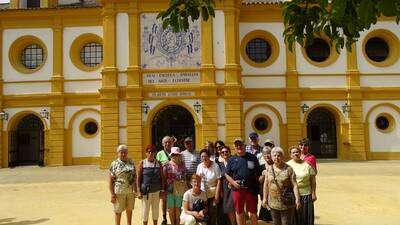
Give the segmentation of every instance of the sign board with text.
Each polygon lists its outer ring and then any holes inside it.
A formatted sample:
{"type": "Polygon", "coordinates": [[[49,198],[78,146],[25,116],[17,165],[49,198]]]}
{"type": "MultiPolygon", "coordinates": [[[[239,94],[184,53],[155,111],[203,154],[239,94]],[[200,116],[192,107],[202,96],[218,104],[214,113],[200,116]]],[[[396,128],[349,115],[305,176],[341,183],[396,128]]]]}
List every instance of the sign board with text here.
{"type": "Polygon", "coordinates": [[[166,85],[185,84],[199,84],[200,82],[200,73],[198,72],[166,72],[164,73],[144,73],[143,76],[143,84],[146,85],[158,85],[162,84],[166,85]]]}
{"type": "Polygon", "coordinates": [[[156,98],[161,97],[190,97],[195,96],[195,92],[187,91],[182,91],[178,92],[152,92],[148,93],[148,97],[156,98]]]}

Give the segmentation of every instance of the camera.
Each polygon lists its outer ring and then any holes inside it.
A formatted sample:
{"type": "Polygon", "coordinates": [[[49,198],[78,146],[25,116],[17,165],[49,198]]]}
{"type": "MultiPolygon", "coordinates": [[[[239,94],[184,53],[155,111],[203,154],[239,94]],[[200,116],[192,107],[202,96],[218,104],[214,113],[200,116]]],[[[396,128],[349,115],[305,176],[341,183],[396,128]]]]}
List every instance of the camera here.
{"type": "Polygon", "coordinates": [[[242,179],[243,180],[238,180],[237,182],[241,189],[247,189],[247,184],[246,180],[242,179]]]}

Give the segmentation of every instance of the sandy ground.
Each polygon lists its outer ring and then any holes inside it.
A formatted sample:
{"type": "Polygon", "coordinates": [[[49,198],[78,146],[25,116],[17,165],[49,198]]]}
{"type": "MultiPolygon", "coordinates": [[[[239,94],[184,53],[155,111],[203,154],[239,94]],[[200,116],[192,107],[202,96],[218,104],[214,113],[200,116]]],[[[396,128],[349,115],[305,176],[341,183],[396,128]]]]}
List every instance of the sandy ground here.
{"type": "MultiPolygon", "coordinates": [[[[110,203],[106,180],[107,172],[99,169],[95,166],[73,166],[71,167],[20,167],[12,169],[0,169],[0,225],[28,225],[32,224],[47,225],[113,225],[112,207],[110,203]]],[[[358,162],[334,161],[320,161],[319,166],[319,173],[317,177],[318,200],[316,204],[316,224],[321,225],[400,225],[400,161],[380,161],[358,162]]],[[[140,201],[136,201],[133,220],[135,225],[141,224],[140,213],[140,201]]],[[[124,220],[122,224],[127,224],[124,220]]]]}

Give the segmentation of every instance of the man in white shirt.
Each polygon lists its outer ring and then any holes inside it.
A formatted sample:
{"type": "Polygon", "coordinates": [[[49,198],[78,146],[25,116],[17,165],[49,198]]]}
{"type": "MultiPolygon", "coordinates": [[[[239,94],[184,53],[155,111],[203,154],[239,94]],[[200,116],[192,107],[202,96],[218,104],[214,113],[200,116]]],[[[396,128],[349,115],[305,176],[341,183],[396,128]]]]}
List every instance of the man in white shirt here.
{"type": "Polygon", "coordinates": [[[197,167],[200,163],[200,156],[198,152],[194,149],[193,142],[192,138],[188,137],[184,140],[184,143],[186,150],[185,149],[182,153],[182,158],[184,162],[185,166],[187,170],[187,174],[188,180],[189,180],[191,176],[195,173],[196,173],[197,167]]]}

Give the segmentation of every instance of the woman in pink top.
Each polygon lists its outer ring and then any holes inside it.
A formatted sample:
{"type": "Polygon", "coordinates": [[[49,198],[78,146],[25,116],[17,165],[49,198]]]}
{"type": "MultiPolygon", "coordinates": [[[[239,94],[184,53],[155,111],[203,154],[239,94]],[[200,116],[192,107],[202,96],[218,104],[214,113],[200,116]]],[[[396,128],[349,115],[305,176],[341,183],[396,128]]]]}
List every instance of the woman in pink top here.
{"type": "Polygon", "coordinates": [[[301,157],[300,155],[301,160],[303,160],[310,164],[311,166],[315,171],[316,174],[317,172],[317,164],[315,156],[310,153],[309,152],[309,139],[307,138],[305,138],[299,141],[299,147],[301,151],[301,157]]]}

